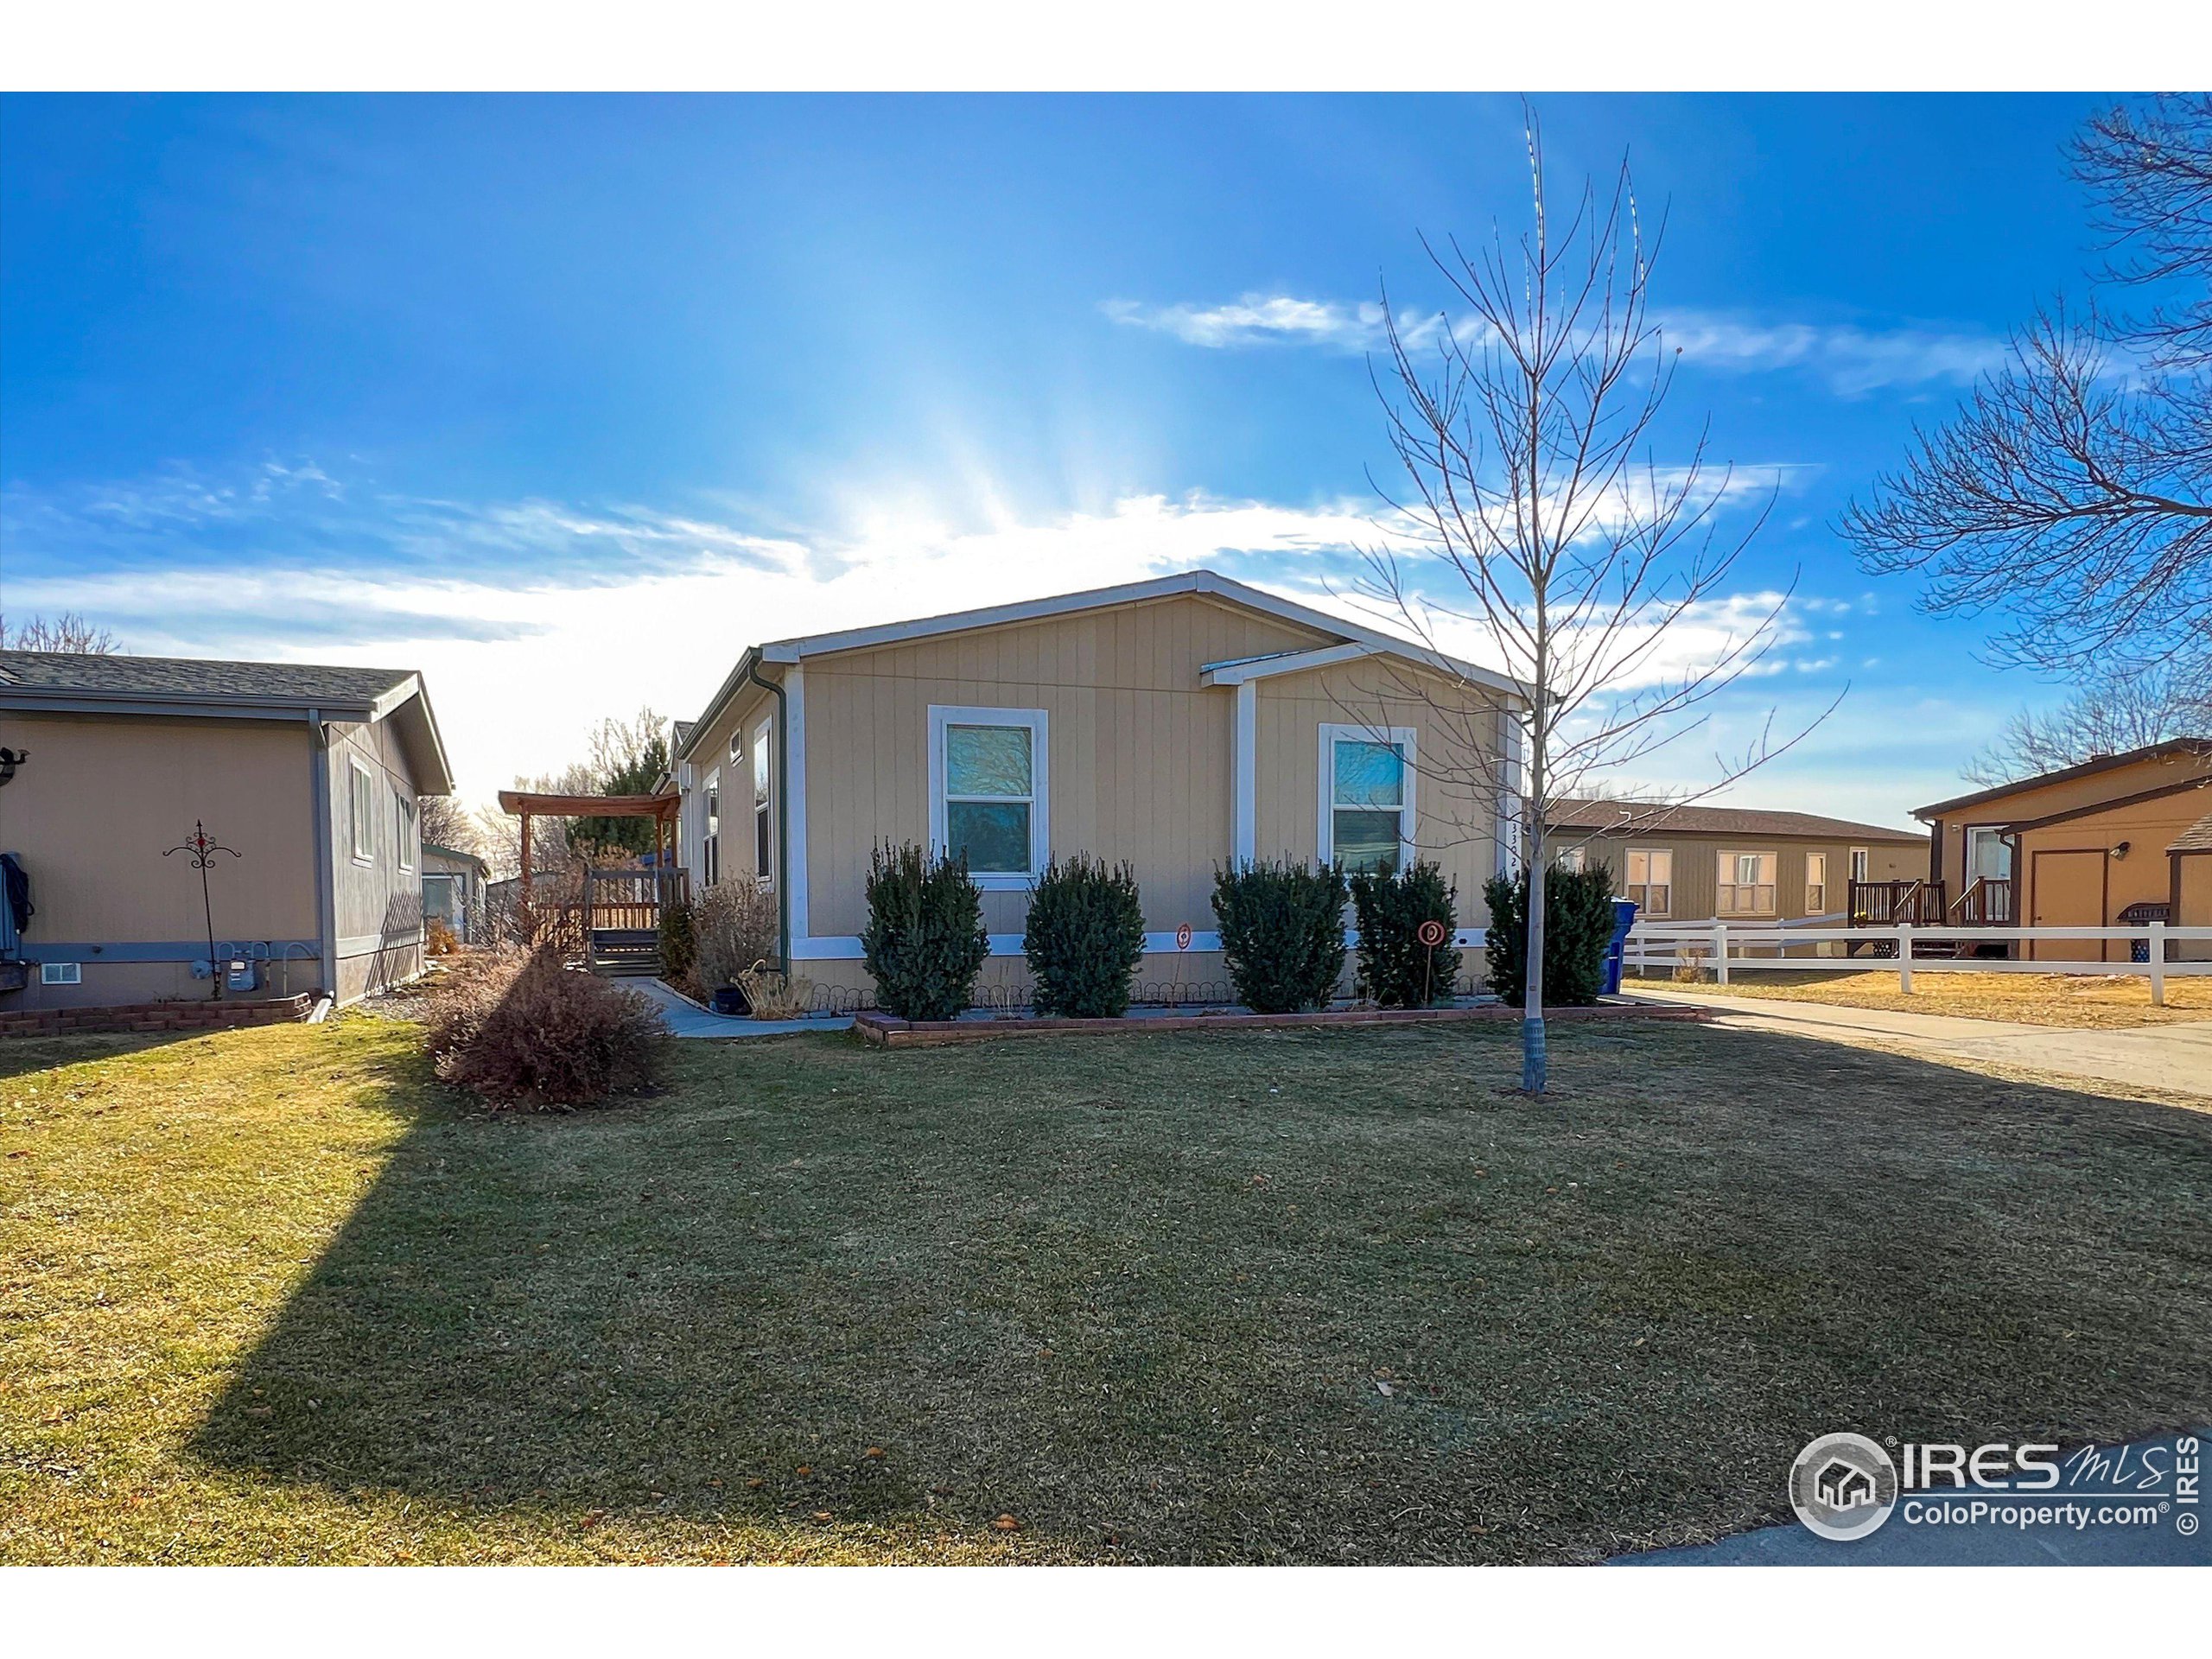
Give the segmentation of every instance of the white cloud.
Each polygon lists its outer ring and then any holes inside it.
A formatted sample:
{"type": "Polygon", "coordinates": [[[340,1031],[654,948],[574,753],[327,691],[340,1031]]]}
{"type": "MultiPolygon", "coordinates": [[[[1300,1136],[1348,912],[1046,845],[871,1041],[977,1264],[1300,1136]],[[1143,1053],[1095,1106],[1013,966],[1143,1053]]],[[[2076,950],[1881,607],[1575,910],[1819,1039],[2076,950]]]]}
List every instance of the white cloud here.
{"type": "MultiPolygon", "coordinates": [[[[1697,367],[1734,372],[1803,372],[1819,377],[1841,395],[1857,396],[1884,388],[1934,384],[1966,385],[2004,362],[2007,348],[2002,338],[1972,332],[1910,327],[1885,330],[1852,326],[1760,322],[1717,313],[1676,309],[1652,314],[1662,344],[1697,367]]],[[[1377,350],[1385,343],[1385,312],[1378,302],[1310,299],[1281,293],[1249,292],[1231,302],[1207,306],[1189,302],[1150,306],[1123,299],[1109,300],[1100,308],[1116,322],[1160,331],[1193,346],[1219,350],[1266,345],[1307,345],[1353,353],[1377,350]]],[[[1400,313],[1400,334],[1414,342],[1432,335],[1445,321],[1441,314],[1400,313]]],[[[1463,317],[1451,324],[1458,335],[1471,338],[1477,326],[1463,317]]]]}
{"type": "MultiPolygon", "coordinates": [[[[76,608],[113,628],[137,653],[248,657],[419,668],[425,673],[465,794],[480,802],[515,777],[559,769],[597,719],[649,704],[668,715],[696,714],[747,644],[1114,584],[1207,564],[1319,608],[1389,626],[1349,594],[1361,573],[1360,550],[1408,542],[1358,502],[1300,507],[1205,497],[1128,496],[1104,511],[956,529],[918,513],[881,513],[845,537],[766,537],[709,517],[643,509],[589,510],[543,499],[481,505],[373,495],[296,470],[273,489],[294,511],[251,501],[255,489],[183,479],[65,503],[17,495],[10,504],[14,544],[42,549],[42,574],[8,578],[4,604],[17,613],[76,608]],[[130,500],[129,524],[98,502],[130,500]]],[[[1681,621],[1633,678],[1643,684],[1719,654],[1774,602],[1770,594],[1717,600],[1681,621]]],[[[1459,655],[1504,667],[1478,629],[1440,620],[1435,638],[1459,655]]]]}

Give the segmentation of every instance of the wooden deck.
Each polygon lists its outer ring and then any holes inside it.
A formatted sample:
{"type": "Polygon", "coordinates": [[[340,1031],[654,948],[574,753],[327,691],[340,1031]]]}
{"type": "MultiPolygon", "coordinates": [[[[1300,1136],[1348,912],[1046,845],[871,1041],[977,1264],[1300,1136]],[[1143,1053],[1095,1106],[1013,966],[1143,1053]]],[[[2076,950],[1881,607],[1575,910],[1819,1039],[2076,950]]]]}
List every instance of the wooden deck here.
{"type": "Polygon", "coordinates": [[[682,868],[587,868],[584,876],[582,923],[587,965],[593,972],[607,975],[658,975],[663,968],[659,944],[659,925],[664,905],[690,903],[689,872],[682,868]]]}

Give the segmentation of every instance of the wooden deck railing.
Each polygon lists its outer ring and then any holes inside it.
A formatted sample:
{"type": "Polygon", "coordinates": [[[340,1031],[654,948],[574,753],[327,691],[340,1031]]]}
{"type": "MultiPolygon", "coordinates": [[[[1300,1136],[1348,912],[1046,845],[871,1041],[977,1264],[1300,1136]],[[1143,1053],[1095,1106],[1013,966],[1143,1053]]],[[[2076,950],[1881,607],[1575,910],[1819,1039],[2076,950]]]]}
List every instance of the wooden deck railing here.
{"type": "Polygon", "coordinates": [[[587,931],[650,931],[658,930],[664,905],[690,903],[689,870],[682,868],[593,868],[586,869],[584,885],[584,925],[587,931]]]}
{"type": "Polygon", "coordinates": [[[1942,925],[1948,921],[1944,882],[1923,880],[1848,882],[1847,913],[1851,926],[1884,926],[1909,922],[1914,925],[1942,925]]]}
{"type": "Polygon", "coordinates": [[[1976,877],[1953,904],[1947,921],[1960,926],[2007,925],[2015,923],[2013,882],[2008,878],[1976,877]]]}

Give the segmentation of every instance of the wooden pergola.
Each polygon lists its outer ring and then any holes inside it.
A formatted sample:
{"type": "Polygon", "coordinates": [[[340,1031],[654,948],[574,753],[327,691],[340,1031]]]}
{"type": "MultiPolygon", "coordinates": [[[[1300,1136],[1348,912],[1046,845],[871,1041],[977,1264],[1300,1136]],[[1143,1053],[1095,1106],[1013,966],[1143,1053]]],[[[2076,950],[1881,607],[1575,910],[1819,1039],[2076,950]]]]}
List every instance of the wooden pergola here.
{"type": "Polygon", "coordinates": [[[536,815],[564,817],[650,817],[655,821],[655,867],[664,870],[674,850],[674,833],[680,798],[675,791],[652,795],[578,795],[500,790],[497,798],[502,810],[521,817],[521,849],[520,893],[525,906],[531,898],[531,821],[536,815]]]}

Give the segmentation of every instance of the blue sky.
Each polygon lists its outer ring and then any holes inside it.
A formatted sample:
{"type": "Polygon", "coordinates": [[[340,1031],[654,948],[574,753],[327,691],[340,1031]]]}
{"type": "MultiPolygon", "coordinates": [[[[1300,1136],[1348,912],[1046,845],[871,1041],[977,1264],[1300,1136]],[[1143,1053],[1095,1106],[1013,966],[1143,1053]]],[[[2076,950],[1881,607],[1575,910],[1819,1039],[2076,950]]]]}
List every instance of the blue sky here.
{"type": "MultiPolygon", "coordinates": [[[[1366,480],[1389,459],[1364,358],[1379,283],[1408,308],[1441,303],[1416,233],[1478,234],[1526,211],[1519,101],[1505,98],[64,99],[0,99],[0,607],[86,610],[141,652],[273,656],[423,667],[469,794],[570,759],[589,720],[641,705],[693,713],[750,640],[1135,578],[1204,563],[1308,599],[1350,580],[1379,505],[1366,480]]],[[[1799,582],[1777,667],[1731,692],[1711,737],[1678,747],[1643,782],[1692,783],[1771,708],[1788,723],[1851,691],[1811,740],[1728,797],[1901,823],[1909,806],[1954,791],[1959,765],[2012,709],[2055,690],[1977,662],[1978,626],[1916,615],[1911,583],[1861,575],[1828,528],[1844,501],[1901,455],[1914,422],[1939,419],[2041,296],[2082,288],[2089,232],[2060,149],[2097,98],[1547,97],[1538,104],[1554,181],[1633,162],[1640,197],[1669,211],[1654,299],[1682,354],[1672,414],[1711,422],[1714,454],[1781,482],[1771,519],[1736,574],[1746,596],[1799,582]]]]}

